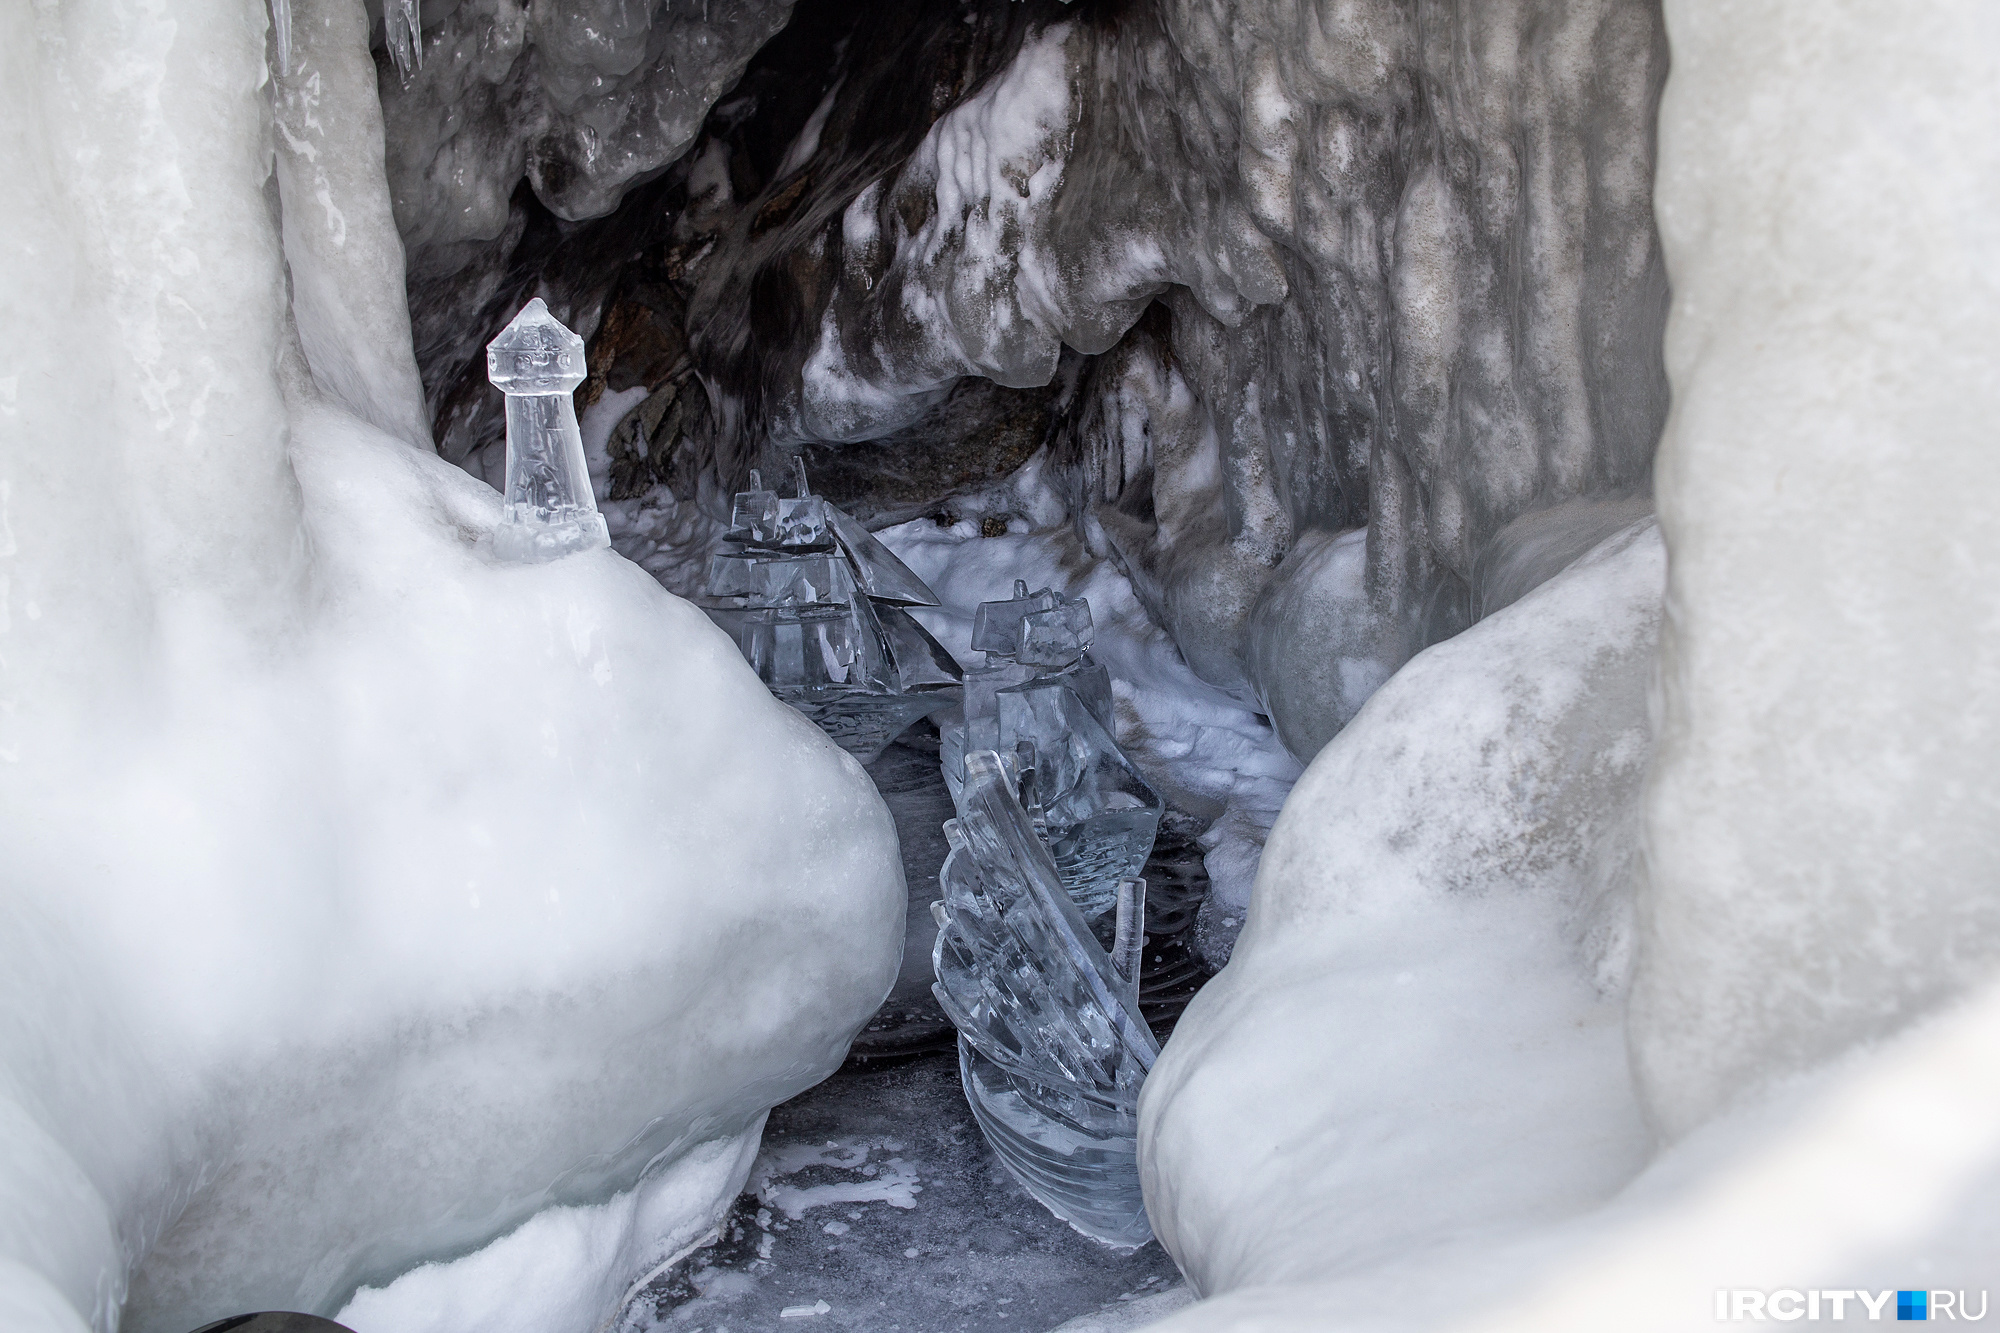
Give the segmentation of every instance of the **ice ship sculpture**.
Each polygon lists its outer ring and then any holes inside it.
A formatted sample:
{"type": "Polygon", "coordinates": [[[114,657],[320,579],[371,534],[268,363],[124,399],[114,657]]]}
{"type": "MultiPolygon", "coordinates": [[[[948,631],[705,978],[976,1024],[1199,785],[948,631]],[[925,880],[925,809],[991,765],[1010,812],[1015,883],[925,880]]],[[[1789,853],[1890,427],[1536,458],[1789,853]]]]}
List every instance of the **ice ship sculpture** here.
{"type": "Polygon", "coordinates": [[[982,603],[976,613],[971,647],[986,654],[985,664],[965,674],[964,726],[944,733],[942,759],[948,783],[959,794],[964,754],[992,749],[1010,757],[1019,778],[1019,798],[1049,848],[1062,881],[1084,917],[1103,936],[1121,882],[1139,874],[1152,848],[1165,805],[1112,739],[1112,699],[1108,672],[1088,654],[1094,630],[1088,602],[1045,589],[1032,593],[1018,580],[1011,599],[982,603]]]}
{"type": "Polygon", "coordinates": [[[787,498],[764,488],[760,473],[752,471],[750,489],[735,495],[731,529],[711,563],[704,610],[734,641],[774,695],[806,715],[863,764],[870,761],[917,718],[956,700],[961,674],[950,654],[904,608],[939,604],[934,593],[859,523],[810,490],[802,460],[795,463],[797,495],[787,498]]]}
{"type": "Polygon", "coordinates": [[[1128,878],[1117,887],[1117,928],[1110,952],[1101,946],[1068,894],[1000,755],[986,749],[967,756],[957,818],[944,826],[951,848],[940,877],[944,898],[932,906],[940,930],[933,954],[937,999],[958,1029],[962,1084],[982,1131],[1002,1163],[1033,1196],[1079,1231],[1117,1248],[1135,1248],[1152,1239],[1139,1182],[1136,1146],[1138,1092],[1159,1051],[1138,1005],[1138,979],[1143,940],[1144,880],[1128,878]]]}
{"type": "Polygon", "coordinates": [[[585,377],[584,341],[552,316],[541,298],[532,299],[487,348],[489,381],[506,395],[506,470],[503,517],[492,538],[494,551],[504,560],[537,564],[610,544],[606,522],[596,509],[572,396],[585,377]]]}

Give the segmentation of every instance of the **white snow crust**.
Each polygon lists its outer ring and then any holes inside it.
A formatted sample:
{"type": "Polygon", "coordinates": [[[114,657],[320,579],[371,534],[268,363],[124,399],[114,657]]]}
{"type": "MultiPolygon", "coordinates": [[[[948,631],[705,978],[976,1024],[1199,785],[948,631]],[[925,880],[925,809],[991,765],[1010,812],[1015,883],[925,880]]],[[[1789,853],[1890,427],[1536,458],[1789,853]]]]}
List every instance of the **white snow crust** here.
{"type": "MultiPolygon", "coordinates": [[[[641,570],[605,551],[527,569],[493,565],[478,544],[500,511],[491,489],[323,398],[292,334],[280,220],[271,205],[265,9],[252,0],[89,1],[0,10],[0,172],[11,183],[0,240],[0,283],[21,336],[0,380],[0,1327],[178,1333],[224,1315],[269,1308],[334,1312],[354,1290],[515,1233],[485,1271],[518,1270],[520,1328],[585,1333],[635,1273],[710,1224],[739,1186],[765,1109],[828,1074],[895,977],[905,893],[891,819],[860,768],[761,687],[726,638],[641,570]],[[561,1279],[533,1291],[526,1254],[561,1279]]],[[[458,1328],[480,1293],[412,1277],[356,1304],[361,1326],[458,1328]]],[[[392,255],[381,210],[341,193],[340,170],[323,178],[358,255],[392,255]]],[[[389,349],[407,330],[369,323],[361,301],[348,329],[389,349]]]]}

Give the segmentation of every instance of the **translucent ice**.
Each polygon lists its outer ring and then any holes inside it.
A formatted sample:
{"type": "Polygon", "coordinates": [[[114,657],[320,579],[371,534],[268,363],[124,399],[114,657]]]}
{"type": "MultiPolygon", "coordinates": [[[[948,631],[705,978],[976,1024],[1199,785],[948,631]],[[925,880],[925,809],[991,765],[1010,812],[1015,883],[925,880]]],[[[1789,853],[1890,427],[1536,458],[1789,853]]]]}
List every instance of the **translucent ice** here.
{"type": "Polygon", "coordinates": [[[1150,851],[1165,804],[1117,745],[1112,733],[1112,698],[1109,673],[1088,655],[1094,629],[1088,601],[1045,589],[1030,593],[1025,581],[1016,580],[1011,598],[981,603],[975,611],[971,645],[985,654],[985,664],[966,673],[963,723],[943,728],[941,763],[956,797],[967,753],[990,749],[1008,755],[1021,772],[1021,793],[1037,828],[1050,844],[1061,878],[1085,916],[1103,930],[1119,881],[1139,873],[1150,851]]]}
{"type": "Polygon", "coordinates": [[[1136,1163],[1136,1096],[1159,1050],[1137,1006],[1138,941],[1143,937],[1143,881],[1122,886],[1119,937],[1110,953],[1100,946],[1065,889],[999,755],[980,751],[969,757],[958,819],[945,826],[951,849],[939,879],[945,898],[933,908],[941,929],[934,949],[935,993],[960,1032],[961,1075],[968,1101],[997,1156],[1023,1187],[1078,1230],[1112,1245],[1132,1248],[1151,1239],[1136,1163]]]}
{"type": "Polygon", "coordinates": [[[383,7],[386,43],[400,79],[406,86],[423,61],[423,43],[419,0],[386,0],[383,7]]]}
{"type": "Polygon", "coordinates": [[[796,495],[787,498],[763,488],[760,472],[752,470],[750,490],[736,494],[732,511],[731,540],[756,546],[786,549],[831,549],[833,542],[825,498],[811,494],[803,460],[795,460],[796,495]]]}
{"type": "MultiPolygon", "coordinates": [[[[1015,580],[1012,598],[980,603],[974,615],[971,649],[985,654],[984,663],[966,674],[965,729],[958,754],[986,748],[1012,753],[999,734],[999,692],[1039,680],[1061,680],[1091,712],[1108,735],[1113,726],[1109,673],[1088,655],[1093,629],[1088,600],[1068,597],[1046,587],[1031,594],[1024,580],[1015,580]]],[[[955,781],[960,773],[958,762],[947,763],[947,776],[955,781]]]]}
{"type": "Polygon", "coordinates": [[[288,75],[292,69],[292,14],[290,0],[270,0],[273,37],[277,59],[277,72],[281,75],[288,75]]]}
{"type": "Polygon", "coordinates": [[[866,763],[920,716],[946,705],[959,689],[958,669],[948,653],[893,599],[878,606],[864,581],[871,576],[910,598],[936,599],[908,569],[869,539],[875,550],[858,557],[839,528],[858,525],[811,492],[802,461],[796,465],[796,496],[786,498],[764,488],[761,475],[752,470],[750,489],[735,495],[727,546],[712,557],[705,606],[713,620],[735,639],[741,652],[773,693],[820,725],[839,744],[866,763]]]}
{"type": "Polygon", "coordinates": [[[1022,801],[1051,850],[1063,884],[1087,920],[1096,922],[1114,907],[1119,884],[1141,872],[1154,844],[1164,803],[1068,684],[1059,678],[1042,678],[997,693],[999,739],[1019,768],[1022,801]]]}
{"type": "Polygon", "coordinates": [[[608,529],[595,504],[572,395],[585,378],[584,341],[551,315],[540,297],[532,299],[488,347],[488,379],[506,395],[507,461],[502,525],[494,532],[494,548],[503,558],[530,564],[609,545],[608,529]]]}

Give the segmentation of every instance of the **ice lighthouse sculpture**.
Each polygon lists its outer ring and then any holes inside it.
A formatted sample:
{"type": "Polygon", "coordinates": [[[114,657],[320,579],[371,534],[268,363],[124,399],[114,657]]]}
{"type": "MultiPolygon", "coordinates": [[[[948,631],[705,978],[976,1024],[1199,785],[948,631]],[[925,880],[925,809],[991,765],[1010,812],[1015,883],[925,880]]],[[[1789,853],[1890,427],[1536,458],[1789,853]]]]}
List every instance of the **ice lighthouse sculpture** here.
{"type": "Polygon", "coordinates": [[[711,618],[735,639],[740,651],[774,694],[816,723],[840,746],[866,764],[918,718],[957,700],[961,672],[948,652],[904,608],[939,603],[934,593],[859,523],[810,490],[802,460],[794,460],[795,497],[764,489],[760,472],[751,471],[749,489],[735,496],[731,527],[723,548],[711,560],[707,595],[700,602],[711,618]]]}
{"type": "Polygon", "coordinates": [[[595,506],[572,395],[585,376],[584,341],[552,316],[540,297],[530,301],[487,347],[489,381],[506,395],[506,470],[503,516],[492,537],[494,551],[504,560],[531,564],[609,545],[608,527],[595,506]]]}

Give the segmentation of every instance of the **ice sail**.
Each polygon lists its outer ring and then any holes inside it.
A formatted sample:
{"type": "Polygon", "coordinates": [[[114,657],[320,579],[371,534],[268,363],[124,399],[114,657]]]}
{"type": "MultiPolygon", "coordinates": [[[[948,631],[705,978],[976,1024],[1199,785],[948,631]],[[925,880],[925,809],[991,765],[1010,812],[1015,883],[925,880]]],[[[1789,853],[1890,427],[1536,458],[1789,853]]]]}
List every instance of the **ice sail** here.
{"type": "Polygon", "coordinates": [[[959,671],[947,651],[901,607],[905,604],[936,604],[935,595],[850,518],[810,491],[802,460],[795,463],[795,495],[787,497],[765,488],[760,471],[751,471],[749,488],[735,496],[725,547],[712,558],[704,609],[733,639],[772,693],[810,718],[860,761],[869,762],[916,719],[949,703],[960,689],[959,671]],[[863,550],[847,536],[851,529],[868,538],[863,550]]]}
{"type": "Polygon", "coordinates": [[[1109,675],[1089,654],[1093,625],[1088,601],[1043,589],[1032,593],[1018,580],[1011,598],[981,603],[976,613],[971,647],[985,654],[985,663],[965,675],[964,724],[944,733],[942,759],[948,783],[957,791],[965,753],[993,749],[1010,757],[1020,775],[1022,800],[1047,843],[1062,879],[1086,919],[1104,934],[1120,881],[1140,874],[1153,844],[1165,804],[1115,744],[1109,675]]]}
{"type": "Polygon", "coordinates": [[[945,826],[951,849],[939,878],[945,897],[932,908],[940,929],[933,956],[938,1000],[959,1030],[962,1084],[982,1131],[1002,1163],[1038,1201],[1083,1233],[1120,1249],[1141,1246],[1152,1238],[1139,1183],[1136,1151],[1137,1097],[1159,1049],[1138,1008],[1138,973],[1143,931],[1144,880],[1128,879],[1118,887],[1118,934],[1109,953],[1100,945],[1066,890],[999,754],[984,750],[968,756],[958,818],[945,826]]]}

